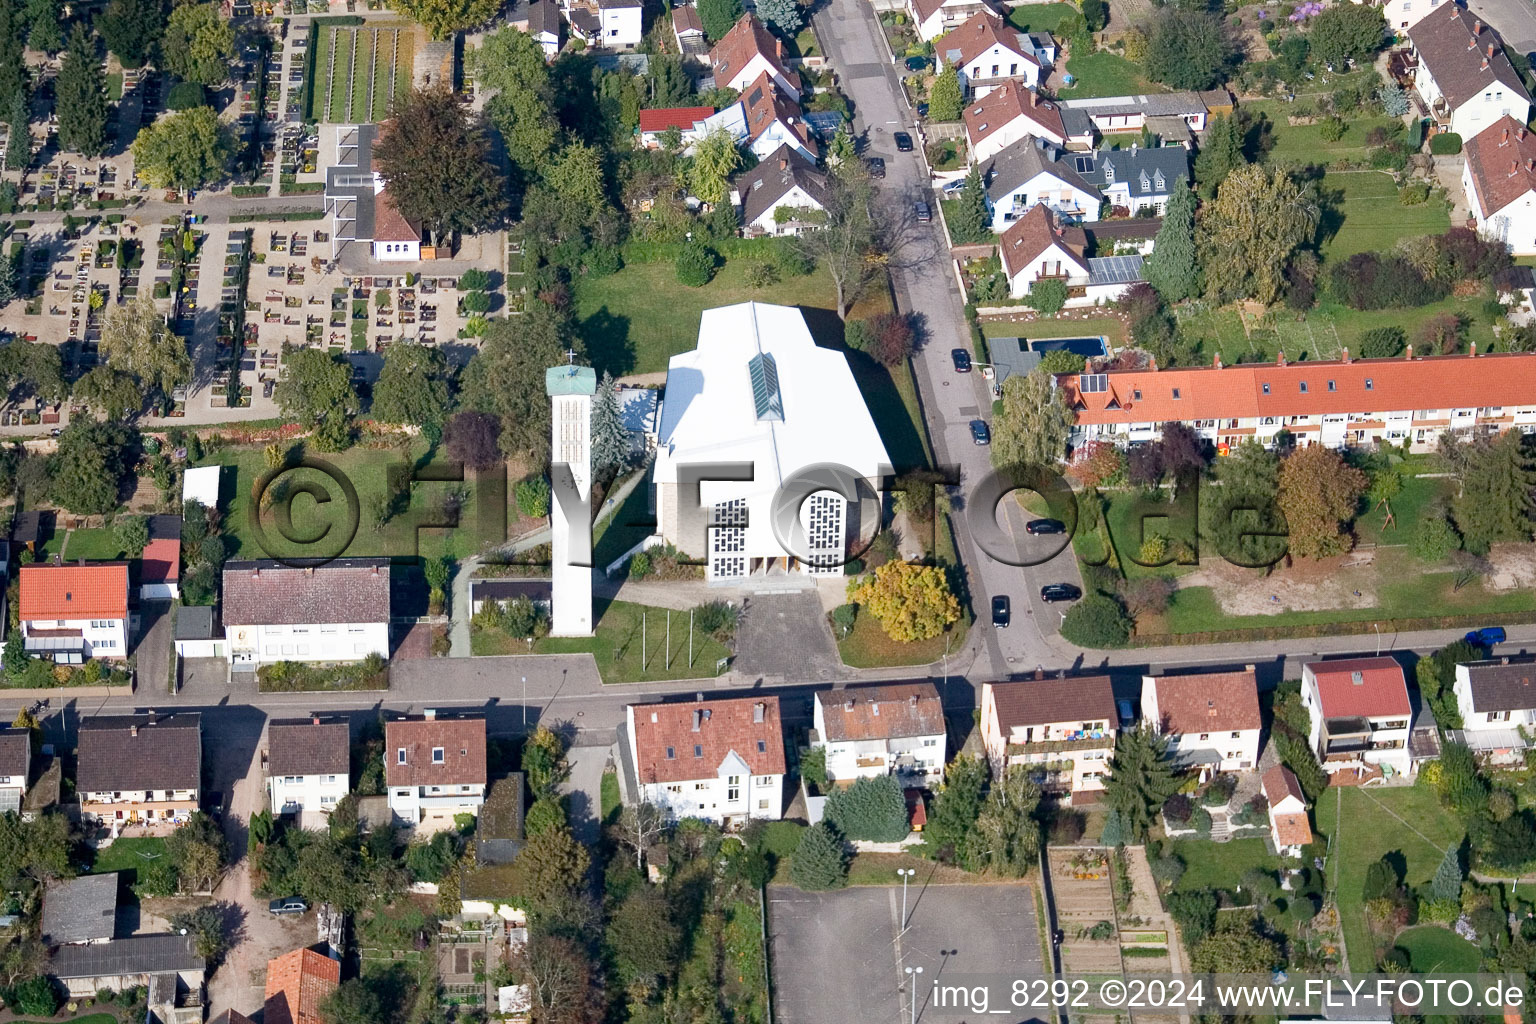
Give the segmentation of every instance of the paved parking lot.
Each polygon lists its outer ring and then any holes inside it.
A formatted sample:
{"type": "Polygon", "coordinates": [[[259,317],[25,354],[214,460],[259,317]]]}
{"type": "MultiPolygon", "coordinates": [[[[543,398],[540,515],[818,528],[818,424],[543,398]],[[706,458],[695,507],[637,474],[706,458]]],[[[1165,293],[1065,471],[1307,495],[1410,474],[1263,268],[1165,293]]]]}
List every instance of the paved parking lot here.
{"type": "Polygon", "coordinates": [[[756,594],[748,598],[743,619],[737,631],[737,655],[734,667],[736,671],[754,679],[825,681],[836,679],[845,674],[816,590],[799,592],[756,594]]]}
{"type": "Polygon", "coordinates": [[[928,1006],[929,989],[935,980],[981,973],[1031,976],[1042,971],[1033,887],[1029,885],[913,886],[908,893],[909,927],[900,935],[901,887],[860,887],[825,893],[805,893],[788,886],[771,886],[768,891],[775,1020],[786,1024],[882,1024],[913,1020],[905,968],[923,967],[916,1020],[938,1024],[975,1018],[974,1013],[928,1006]]]}

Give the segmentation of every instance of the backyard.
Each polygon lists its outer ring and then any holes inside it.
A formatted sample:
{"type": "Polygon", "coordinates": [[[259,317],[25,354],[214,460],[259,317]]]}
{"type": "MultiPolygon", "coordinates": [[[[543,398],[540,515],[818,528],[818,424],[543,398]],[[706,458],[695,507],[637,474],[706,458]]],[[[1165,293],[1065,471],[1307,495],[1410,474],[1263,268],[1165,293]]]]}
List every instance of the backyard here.
{"type": "Polygon", "coordinates": [[[1450,226],[1449,206],[1441,197],[1432,195],[1427,202],[1406,207],[1399,201],[1397,185],[1390,174],[1378,171],[1355,171],[1351,172],[1329,172],[1318,186],[1323,209],[1320,233],[1322,254],[1327,261],[1337,261],[1358,252],[1390,250],[1401,237],[1444,233],[1450,226]]]}
{"type": "Polygon", "coordinates": [[[1409,952],[1409,968],[1416,973],[1474,973],[1480,968],[1483,956],[1477,947],[1448,928],[1432,925],[1426,925],[1407,929],[1397,936],[1394,943],[1409,952]]]}
{"type": "Polygon", "coordinates": [[[1139,66],[1110,51],[1102,50],[1080,56],[1074,55],[1066,62],[1066,70],[1074,79],[1074,83],[1059,90],[1061,99],[1078,99],[1113,96],[1139,95],[1166,92],[1166,87],[1144,78],[1139,66]]]}
{"type": "Polygon", "coordinates": [[[1079,14],[1078,9],[1075,5],[1066,3],[1049,3],[1045,4],[1024,4],[1011,8],[1007,16],[1008,23],[1021,32],[1056,32],[1063,18],[1079,14]]]}
{"type": "MultiPolygon", "coordinates": [[[[1320,124],[1289,125],[1287,117],[1314,110],[1324,93],[1298,95],[1296,103],[1288,103],[1282,100],[1244,100],[1241,108],[1250,115],[1267,117],[1273,145],[1268,154],[1269,162],[1277,164],[1310,165],[1344,159],[1364,161],[1369,148],[1366,137],[1376,128],[1388,129],[1401,120],[1380,116],[1350,116],[1344,118],[1345,132],[1338,140],[1325,141],[1320,124]]],[[[1332,76],[1332,83],[1346,84],[1352,76],[1332,76]]]]}
{"type": "Polygon", "coordinates": [[[1198,839],[1180,839],[1172,842],[1172,849],[1184,862],[1185,870],[1175,887],[1177,891],[1190,891],[1204,888],[1233,892],[1237,891],[1244,873],[1254,868],[1277,872],[1282,861],[1267,850],[1265,840],[1261,838],[1241,838],[1222,843],[1198,839]]]}

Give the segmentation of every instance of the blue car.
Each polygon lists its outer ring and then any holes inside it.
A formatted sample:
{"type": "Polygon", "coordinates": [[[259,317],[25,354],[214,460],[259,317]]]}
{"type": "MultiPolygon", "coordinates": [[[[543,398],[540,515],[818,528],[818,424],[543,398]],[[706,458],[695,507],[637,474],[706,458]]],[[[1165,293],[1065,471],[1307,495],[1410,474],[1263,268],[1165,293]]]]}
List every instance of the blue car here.
{"type": "Polygon", "coordinates": [[[1471,645],[1489,648],[1495,645],[1506,641],[1506,630],[1502,627],[1487,627],[1466,633],[1464,641],[1471,645]]]}

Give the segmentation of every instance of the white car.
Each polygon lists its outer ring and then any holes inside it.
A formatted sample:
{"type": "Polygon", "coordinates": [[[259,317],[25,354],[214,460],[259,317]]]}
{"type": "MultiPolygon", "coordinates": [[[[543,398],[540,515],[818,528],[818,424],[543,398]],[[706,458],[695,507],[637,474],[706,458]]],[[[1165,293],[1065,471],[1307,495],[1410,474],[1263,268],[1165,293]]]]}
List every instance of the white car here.
{"type": "Polygon", "coordinates": [[[943,186],[941,191],[943,196],[947,198],[952,198],[958,195],[964,188],[966,179],[961,178],[948,182],[943,186]]]}

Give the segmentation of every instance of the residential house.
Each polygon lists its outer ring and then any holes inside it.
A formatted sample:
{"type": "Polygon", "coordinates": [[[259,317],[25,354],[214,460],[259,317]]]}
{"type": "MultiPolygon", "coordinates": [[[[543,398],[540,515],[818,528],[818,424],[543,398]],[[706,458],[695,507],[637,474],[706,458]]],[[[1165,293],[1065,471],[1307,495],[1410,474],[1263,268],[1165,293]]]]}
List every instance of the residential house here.
{"type": "Polygon", "coordinates": [[[566,24],[563,13],[555,0],[535,0],[528,6],[527,26],[526,30],[539,45],[547,61],[553,61],[557,57],[564,43],[566,24]]]}
{"type": "Polygon", "coordinates": [[[201,1021],[203,981],[207,961],[195,951],[196,936],[188,934],[149,934],[114,939],[103,943],[62,945],[50,956],[48,974],[62,984],[71,1000],[90,999],[103,989],[119,992],[138,987],[151,989],[150,1010],[169,1024],[182,1024],[187,1019],[201,1021]],[[195,1014],[167,1014],[167,1009],[195,1009],[195,1014]]]}
{"type": "MultiPolygon", "coordinates": [[[[1221,99],[1188,91],[1123,96],[1062,99],[1058,105],[1074,146],[1092,145],[1093,135],[1122,134],[1146,130],[1161,139],[1164,144],[1193,145],[1193,135],[1203,132],[1207,126],[1212,101],[1220,103],[1221,99]]],[[[1218,93],[1231,106],[1230,94],[1218,93]]]]}
{"type": "Polygon", "coordinates": [[[274,560],[232,561],[225,564],[222,576],[222,615],[231,667],[238,671],[254,671],[258,666],[283,661],[338,662],[362,661],[372,654],[388,658],[391,603],[390,565],[389,558],[341,558],[315,567],[296,567],[274,560]]]}
{"type": "Polygon", "coordinates": [[[1198,769],[1203,777],[1212,772],[1250,770],[1257,766],[1262,726],[1254,665],[1237,672],[1142,676],[1141,713],[1154,732],[1166,738],[1170,754],[1177,766],[1198,769]]]}
{"type": "Polygon", "coordinates": [[[1376,771],[1406,775],[1411,771],[1407,746],[1412,712],[1402,668],[1393,658],[1383,656],[1303,663],[1301,700],[1310,717],[1309,743],[1327,772],[1350,771],[1363,775],[1376,771]]]}
{"type": "Polygon", "coordinates": [[[753,819],[774,820],[781,818],[786,764],[778,697],[764,695],[732,699],[625,706],[625,739],[633,756],[635,792],[641,801],[651,803],[673,819],[695,817],[735,827],[753,819]]]}
{"type": "Polygon", "coordinates": [[[820,220],[814,215],[823,211],[828,197],[827,177],[796,148],[786,144],[738,178],[734,186],[735,200],[742,210],[742,225],[747,235],[796,235],[819,226],[820,220]]]}
{"type": "Polygon", "coordinates": [[[317,715],[307,719],[277,719],[268,724],[266,757],[267,785],[271,812],[275,815],[294,815],[304,827],[323,827],[325,817],[350,790],[350,730],[346,719],[323,719],[317,715]]]}
{"type": "Polygon", "coordinates": [[[1522,733],[1536,726],[1536,657],[1506,657],[1461,663],[1456,666],[1453,688],[1463,725],[1456,737],[1473,749],[1501,761],[1523,756],[1524,749],[1529,745],[1522,733]]]}
{"type": "Polygon", "coordinates": [[[1015,29],[1000,17],[989,13],[978,13],[937,41],[934,46],[935,52],[944,65],[955,68],[964,95],[974,98],[983,97],[1005,81],[1014,80],[1029,88],[1036,88],[1055,62],[1057,53],[1056,41],[1047,33],[1026,33],[1015,29]]]}
{"type": "Polygon", "coordinates": [[[1035,206],[1046,206],[1062,223],[1073,224],[1099,221],[1103,199],[1102,193],[1076,169],[1087,160],[1091,166],[1092,158],[1079,155],[1068,155],[1044,139],[1026,137],[1002,150],[981,165],[981,175],[987,191],[987,203],[992,216],[992,229],[1000,234],[1035,206]]]}
{"type": "Polygon", "coordinates": [[[696,56],[707,55],[708,49],[707,39],[696,7],[692,4],[679,4],[671,9],[671,18],[674,36],[682,53],[688,56],[696,56]]]}
{"type": "Polygon", "coordinates": [[[301,948],[268,961],[263,1010],[263,1024],[324,1024],[325,1020],[320,1008],[327,997],[340,986],[340,965],[338,961],[311,949],[301,948]]]}
{"type": "Polygon", "coordinates": [[[504,607],[514,600],[526,598],[536,607],[548,613],[552,600],[552,580],[545,578],[514,578],[510,579],[476,579],[470,581],[470,600],[471,614],[477,614],[489,603],[504,607]]]}
{"type": "Polygon", "coordinates": [[[1017,81],[1011,80],[1002,83],[979,100],[968,105],[963,114],[969,145],[969,158],[973,165],[985,161],[1022,139],[1041,138],[1060,146],[1066,145],[1066,134],[1057,101],[1042,98],[1037,90],[1028,88],[1017,81]]]}
{"type": "Polygon", "coordinates": [[[124,659],[128,654],[128,566],[123,563],[87,563],[59,565],[33,564],[20,567],[19,620],[27,652],[63,664],[80,664],[90,658],[124,659]]]}
{"type": "Polygon", "coordinates": [[[893,774],[910,786],[929,786],[942,781],[946,758],[946,727],[940,695],[931,682],[914,682],[818,691],[813,702],[812,748],[824,749],[827,777],[836,782],[893,774]]]}
{"type": "Polygon", "coordinates": [[[29,785],[31,766],[31,730],[22,728],[9,727],[0,729],[0,813],[11,812],[20,812],[29,785]]]}
{"type": "Polygon", "coordinates": [[[385,725],[385,782],[391,810],[397,819],[413,827],[422,822],[451,824],[456,814],[477,814],[484,800],[487,781],[486,724],[483,717],[441,717],[430,708],[421,716],[390,720],[385,725]]]}
{"type": "Polygon", "coordinates": [[[996,778],[1012,765],[1025,765],[1043,790],[1089,801],[1101,790],[1116,741],[1118,717],[1111,682],[1108,676],[1092,676],[984,684],[980,714],[981,739],[996,778]]]}
{"type": "Polygon", "coordinates": [[[179,576],[182,517],[172,515],[156,515],[148,517],[149,542],[141,554],[138,597],[141,601],[156,600],[173,600],[179,597],[179,576]]]}
{"type": "Polygon", "coordinates": [[[599,37],[588,42],[592,45],[609,50],[634,50],[643,39],[643,0],[596,0],[599,37]]]}
{"type": "Polygon", "coordinates": [[[1176,187],[1188,187],[1190,151],[1180,146],[1146,148],[1133,143],[1128,150],[1100,150],[1090,156],[1076,156],[1076,167],[1087,167],[1082,176],[1099,189],[1116,210],[1135,216],[1147,211],[1162,216],[1176,187]]]}
{"type": "Polygon", "coordinates": [[[1410,349],[1406,358],[1359,360],[1349,358],[1288,363],[1283,357],[1272,363],[1155,369],[1057,377],[1074,416],[1073,445],[1100,439],[1122,445],[1159,438],[1164,422],[1185,422],[1221,450],[1252,438],[1270,447],[1281,428],[1303,445],[1319,443],[1333,448],[1408,442],[1412,451],[1430,451],[1448,429],[1463,437],[1509,429],[1536,433],[1536,354],[1512,353],[1414,358],[1410,349]]]}
{"type": "Polygon", "coordinates": [[[776,86],[770,73],[765,71],[742,91],[742,103],[746,113],[749,148],[759,160],[765,159],[782,146],[789,146],[807,160],[814,162],[819,158],[819,146],[802,117],[798,102],[776,86]]]}
{"type": "Polygon", "coordinates": [[[786,525],[771,513],[786,481],[807,482],[806,472],[833,460],[867,482],[879,479],[891,462],[844,354],[815,344],[800,309],[748,301],[702,312],[698,347],[670,359],[655,465],[657,536],[706,562],[706,579],[723,580],[773,572],[803,571],[810,575],[841,575],[849,544],[874,525],[858,511],[875,492],[846,495],[829,488],[814,491],[801,506],[798,518],[786,525]],[[713,468],[731,462],[752,465],[751,476],[725,479],[713,468]],[[797,526],[803,533],[781,538],[779,528],[797,526]]]}
{"type": "Polygon", "coordinates": [[[1262,776],[1262,787],[1267,802],[1272,842],[1277,852],[1284,856],[1298,856],[1301,850],[1312,842],[1305,797],[1298,781],[1289,768],[1277,763],[1262,776]]]}
{"type": "Polygon", "coordinates": [[[225,643],[223,631],[214,607],[187,605],[178,609],[175,619],[175,628],[173,640],[175,654],[179,658],[225,658],[225,643]]]}
{"type": "MultiPolygon", "coordinates": [[[[1367,0],[1380,5],[1389,29],[1400,32],[1411,28],[1426,16],[1445,6],[1449,6],[1454,0],[1367,0]]],[[[1364,0],[1353,0],[1358,3],[1364,0]]]]}
{"type": "Polygon", "coordinates": [[[908,13],[920,39],[924,42],[932,41],[962,25],[974,17],[984,14],[1001,17],[1007,12],[994,0],[906,0],[908,13]]]}
{"type": "Polygon", "coordinates": [[[690,107],[650,109],[640,111],[638,128],[640,141],[643,147],[653,149],[661,147],[662,136],[674,128],[686,138],[689,133],[700,134],[703,122],[715,114],[714,108],[709,106],[690,107]]]}
{"type": "Polygon", "coordinates": [[[726,35],[720,39],[710,51],[709,59],[716,87],[736,89],[741,94],[763,74],[769,75],[777,87],[797,104],[800,98],[799,78],[787,70],[784,47],[753,14],[743,15],[726,35]]]}
{"type": "Polygon", "coordinates": [[[119,876],[116,871],[99,874],[82,875],[72,879],[56,879],[48,882],[44,893],[40,935],[44,944],[50,946],[105,943],[114,938],[119,876]]]}
{"type": "Polygon", "coordinates": [[[1531,117],[1531,99],[1505,51],[1502,38],[1478,16],[1450,2],[1408,29],[1412,53],[1417,60],[1414,76],[1414,88],[1441,130],[1457,133],[1466,141],[1507,116],[1526,124],[1531,117]]]}
{"type": "Polygon", "coordinates": [[[1470,213],[1482,236],[1500,239],[1516,255],[1536,255],[1536,135],[1527,130],[1525,125],[1511,117],[1503,117],[1468,141],[1463,150],[1462,185],[1470,213]]]}
{"type": "Polygon", "coordinates": [[[1021,298],[1029,294],[1037,281],[1058,280],[1068,287],[1067,307],[1092,306],[1117,300],[1135,283],[1142,280],[1142,255],[1085,258],[1086,238],[1081,228],[1073,226],[1059,227],[1054,216],[1046,206],[1036,204],[1027,210],[1004,232],[999,241],[999,256],[1013,297],[1021,298]]]}
{"type": "Polygon", "coordinates": [[[133,715],[89,717],[79,722],[76,785],[83,821],[108,828],[114,837],[127,825],[182,824],[199,808],[202,764],[200,713],[181,711],[166,713],[152,711],[133,715]]]}

